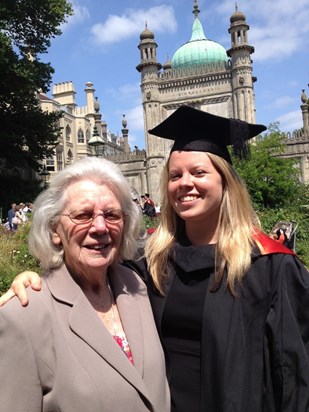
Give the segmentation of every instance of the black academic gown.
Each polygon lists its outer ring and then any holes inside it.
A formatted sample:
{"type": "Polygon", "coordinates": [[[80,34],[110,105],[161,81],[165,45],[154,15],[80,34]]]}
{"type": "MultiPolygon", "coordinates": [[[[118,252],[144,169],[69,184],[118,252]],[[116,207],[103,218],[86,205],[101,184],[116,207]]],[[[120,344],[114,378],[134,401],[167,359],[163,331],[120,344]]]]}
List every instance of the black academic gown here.
{"type": "MultiPolygon", "coordinates": [[[[276,249],[277,245],[268,239],[266,249],[261,253],[263,239],[259,242],[260,250],[256,247],[252,254],[252,264],[241,285],[237,288],[238,298],[232,297],[224,281],[216,292],[211,291],[214,281],[214,260],[211,246],[194,247],[186,242],[176,245],[173,254],[177,263],[170,261],[172,273],[169,279],[166,292],[163,297],[156,291],[142,261],[132,264],[146,281],[156,323],[161,339],[162,345],[166,349],[162,329],[162,322],[167,301],[177,272],[185,271],[193,274],[197,271],[204,270],[208,280],[202,311],[200,390],[199,407],[193,411],[190,405],[179,404],[176,399],[172,400],[177,406],[174,411],[181,412],[302,412],[309,412],[309,274],[296,256],[290,255],[288,249],[276,249]]],[[[166,350],[167,373],[169,380],[173,372],[170,368],[168,353],[166,350]]]]}

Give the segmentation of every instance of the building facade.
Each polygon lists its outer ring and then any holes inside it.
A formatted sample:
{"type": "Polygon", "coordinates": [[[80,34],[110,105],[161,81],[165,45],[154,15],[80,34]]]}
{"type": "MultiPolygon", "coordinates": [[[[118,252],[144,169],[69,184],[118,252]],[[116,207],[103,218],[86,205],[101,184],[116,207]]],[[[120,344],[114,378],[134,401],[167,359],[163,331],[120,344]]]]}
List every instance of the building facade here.
{"type": "Polygon", "coordinates": [[[140,42],[138,47],[140,51],[140,61],[137,68],[141,75],[141,85],[147,157],[146,166],[146,174],[149,194],[156,200],[160,199],[159,188],[160,173],[167,159],[172,142],[148,134],[148,131],[175,111],[180,105],[185,104],[221,116],[244,120],[252,123],[256,123],[254,85],[256,79],[252,73],[252,61],[251,56],[255,48],[249,44],[248,35],[249,27],[244,14],[238,11],[237,6],[230,20],[229,32],[232,44],[228,50],[214,41],[208,39],[205,35],[202,24],[199,18],[199,10],[197,0],[195,0],[193,10],[194,19],[192,29],[191,39],[177,50],[170,61],[166,61],[163,65],[157,61],[156,52],[158,46],[153,33],[146,27],[140,36],[140,42]]]}
{"type": "Polygon", "coordinates": [[[42,109],[46,111],[62,111],[63,115],[60,122],[62,132],[59,137],[54,156],[47,159],[44,164],[44,175],[46,181],[50,180],[54,174],[60,171],[67,165],[84,156],[98,156],[107,158],[119,164],[122,170],[126,176],[132,188],[132,193],[136,195],[147,192],[147,185],[145,172],[146,152],[137,148],[131,151],[128,142],[128,136],[127,121],[124,114],[120,120],[122,126],[121,135],[116,135],[110,132],[105,121],[100,112],[100,105],[98,99],[95,95],[94,85],[90,82],[85,84],[85,98],[86,102],[85,106],[80,107],[76,105],[75,98],[76,93],[73,82],[64,82],[53,85],[53,90],[52,99],[40,93],[38,97],[42,109]]]}
{"type": "Polygon", "coordinates": [[[287,133],[285,139],[286,149],[285,153],[282,157],[292,157],[296,159],[298,163],[300,171],[300,178],[301,182],[309,184],[309,100],[305,92],[305,89],[303,89],[301,95],[301,103],[300,108],[302,113],[303,127],[299,130],[295,131],[292,133],[287,133]]]}
{"type": "MultiPolygon", "coordinates": [[[[231,15],[229,29],[231,46],[227,51],[218,43],[207,38],[200,20],[197,0],[193,2],[193,21],[191,37],[189,41],[177,49],[171,59],[162,64],[157,59],[157,45],[154,34],[146,26],[140,37],[138,48],[140,52],[140,59],[137,69],[141,76],[141,88],[145,133],[145,150],[140,150],[136,147],[132,151],[128,143],[129,130],[125,116],[121,119],[122,127],[120,136],[110,133],[106,123],[102,118],[99,101],[95,95],[94,85],[90,82],[86,83],[85,92],[86,106],[78,107],[75,102],[75,90],[72,82],[66,82],[54,85],[52,100],[43,95],[39,95],[42,108],[47,111],[62,110],[64,115],[61,121],[62,133],[54,156],[46,161],[46,167],[51,177],[66,165],[83,156],[103,156],[118,164],[131,185],[133,195],[138,196],[147,192],[158,204],[160,200],[160,176],[169,154],[172,142],[147,134],[149,130],[170,115],[183,103],[217,115],[239,119],[255,124],[256,120],[254,85],[257,79],[253,75],[252,60],[251,56],[254,52],[254,47],[250,45],[248,37],[249,27],[246,21],[246,16],[235,7],[235,12],[231,15]]],[[[304,125],[303,129],[293,134],[287,134],[286,142],[287,148],[285,156],[298,158],[302,182],[309,182],[309,122],[308,99],[304,90],[301,97],[301,107],[304,125]]]]}

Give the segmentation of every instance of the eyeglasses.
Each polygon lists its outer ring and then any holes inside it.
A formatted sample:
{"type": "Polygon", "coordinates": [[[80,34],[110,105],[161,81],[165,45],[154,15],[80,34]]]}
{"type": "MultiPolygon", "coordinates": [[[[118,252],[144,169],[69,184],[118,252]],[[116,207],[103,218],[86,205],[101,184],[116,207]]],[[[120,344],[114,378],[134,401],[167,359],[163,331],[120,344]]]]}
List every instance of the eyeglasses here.
{"type": "Polygon", "coordinates": [[[68,214],[59,214],[62,216],[68,216],[73,223],[77,225],[90,225],[94,220],[97,216],[102,216],[107,223],[113,224],[117,224],[125,220],[126,214],[121,210],[116,209],[107,210],[102,212],[96,213],[91,211],[87,211],[79,210],[71,212],[68,214]]]}

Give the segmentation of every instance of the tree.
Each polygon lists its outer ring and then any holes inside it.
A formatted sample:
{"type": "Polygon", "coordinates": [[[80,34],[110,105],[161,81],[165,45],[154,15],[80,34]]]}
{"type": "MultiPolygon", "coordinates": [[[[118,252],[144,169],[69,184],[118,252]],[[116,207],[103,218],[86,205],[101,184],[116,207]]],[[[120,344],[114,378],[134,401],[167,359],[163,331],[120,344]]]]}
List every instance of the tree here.
{"type": "Polygon", "coordinates": [[[305,194],[308,190],[305,185],[300,183],[299,178],[299,167],[296,159],[280,157],[285,152],[284,138],[284,134],[280,132],[278,123],[271,123],[268,129],[269,133],[257,137],[256,142],[250,145],[250,159],[246,161],[240,161],[233,158],[233,164],[246,183],[253,202],[256,209],[271,208],[276,209],[288,206],[304,204],[304,198],[305,194]]]}
{"type": "Polygon", "coordinates": [[[60,131],[59,126],[60,112],[47,113],[42,111],[38,104],[37,94],[39,89],[45,94],[49,89],[52,76],[54,71],[50,63],[44,63],[40,60],[40,56],[47,52],[51,39],[61,34],[60,26],[72,13],[72,6],[65,0],[1,0],[0,9],[0,150],[1,158],[5,159],[7,168],[17,166],[29,167],[35,170],[39,169],[39,161],[53,154],[60,131]]]}

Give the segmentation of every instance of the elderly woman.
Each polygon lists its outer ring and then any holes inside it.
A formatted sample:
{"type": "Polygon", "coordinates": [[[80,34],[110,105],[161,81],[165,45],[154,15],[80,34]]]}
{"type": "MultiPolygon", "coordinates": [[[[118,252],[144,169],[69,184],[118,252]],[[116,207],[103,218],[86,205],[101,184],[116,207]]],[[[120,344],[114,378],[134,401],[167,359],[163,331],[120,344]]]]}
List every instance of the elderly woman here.
{"type": "Polygon", "coordinates": [[[109,161],[93,158],[85,158],[63,170],[54,177],[48,189],[39,195],[34,204],[34,214],[29,240],[29,246],[32,253],[40,262],[44,271],[42,293],[31,293],[31,303],[23,309],[16,297],[0,311],[0,368],[2,375],[0,389],[1,411],[58,411],[75,412],[122,411],[169,411],[169,396],[165,375],[164,357],[156,330],[145,286],[134,272],[120,264],[123,259],[132,258],[135,252],[135,236],[138,230],[140,212],[132,200],[127,182],[118,167],[109,161]]]}

